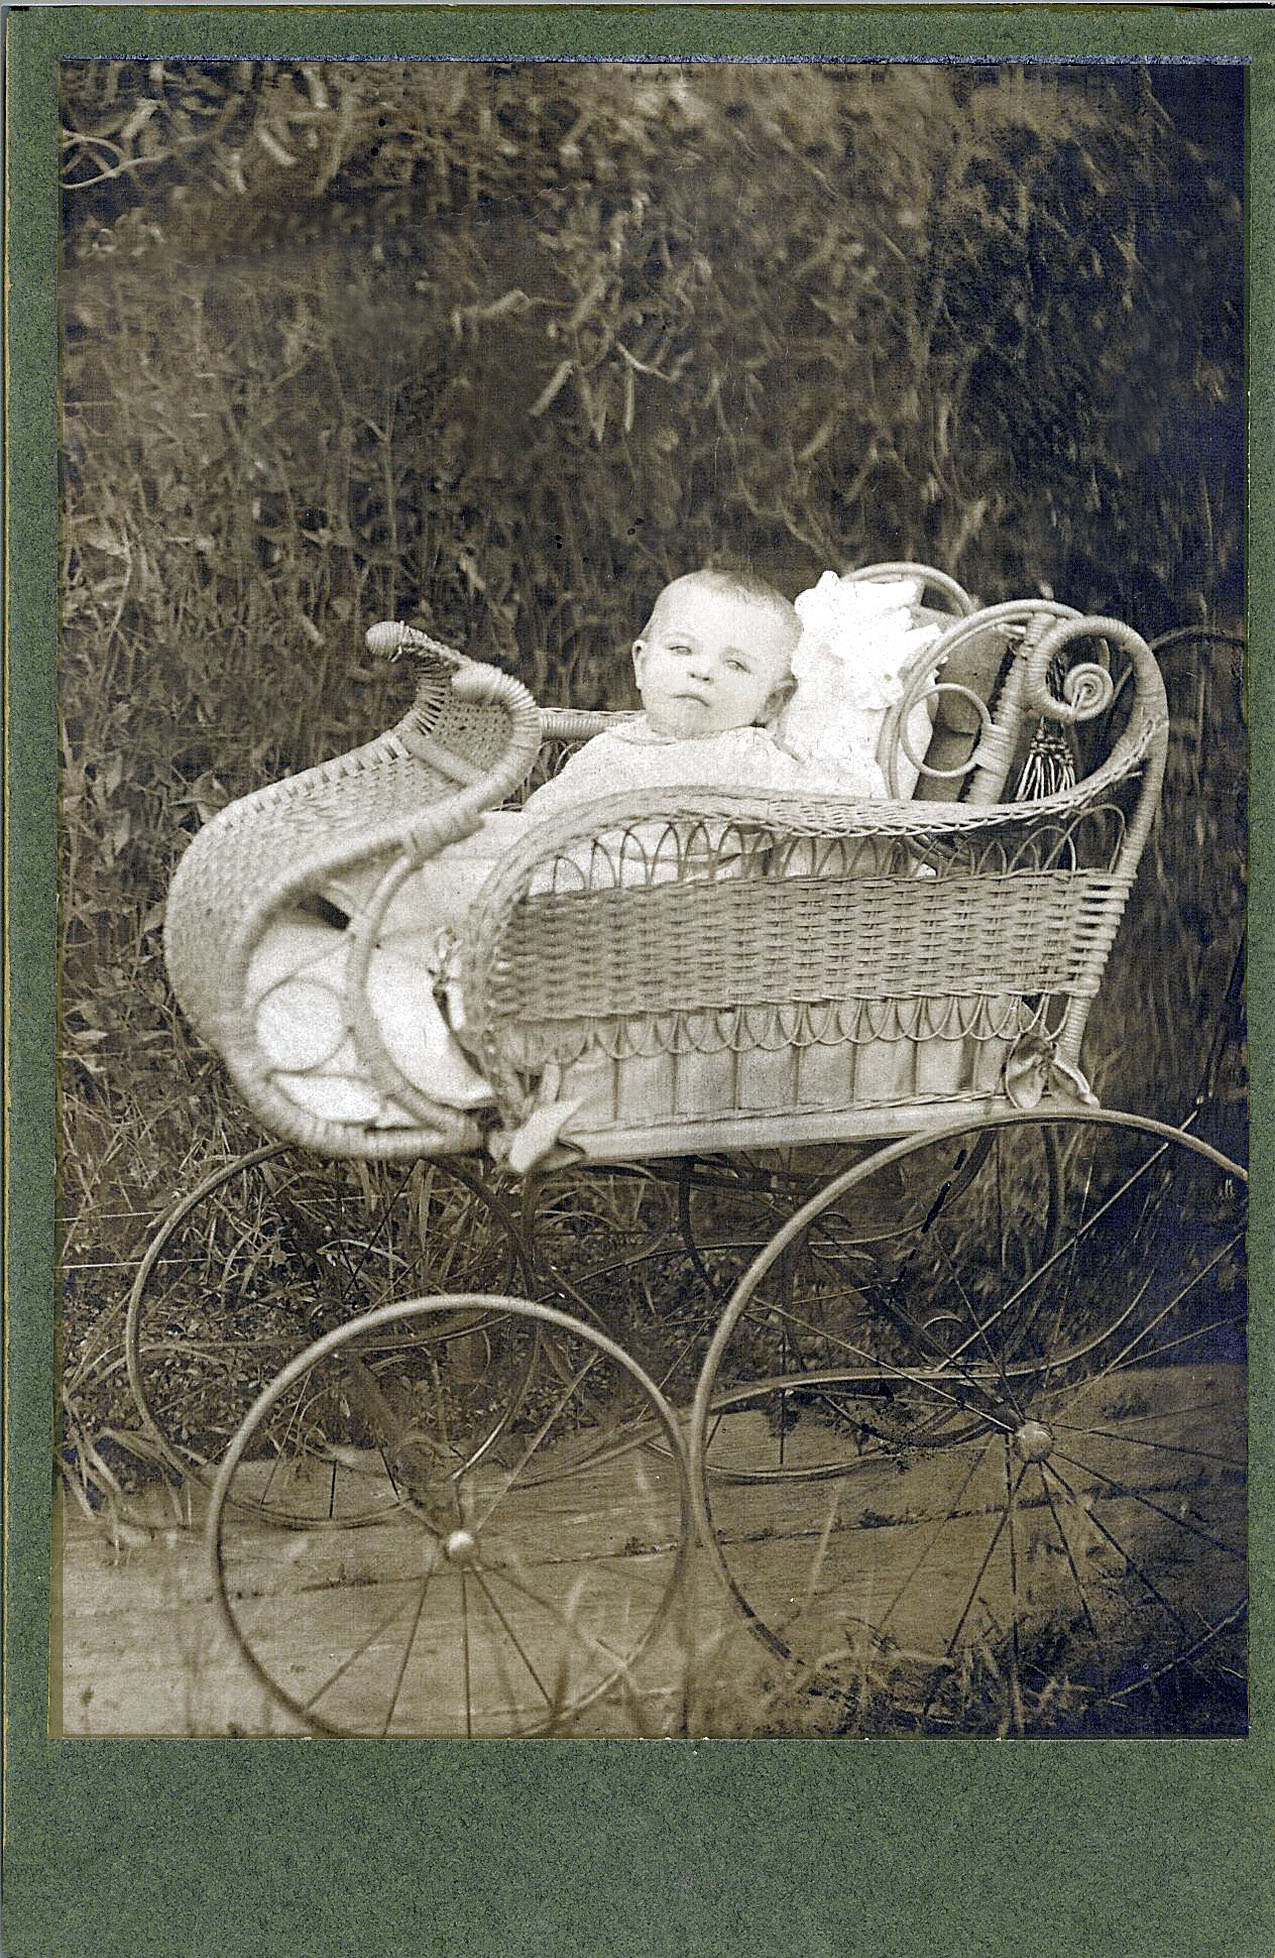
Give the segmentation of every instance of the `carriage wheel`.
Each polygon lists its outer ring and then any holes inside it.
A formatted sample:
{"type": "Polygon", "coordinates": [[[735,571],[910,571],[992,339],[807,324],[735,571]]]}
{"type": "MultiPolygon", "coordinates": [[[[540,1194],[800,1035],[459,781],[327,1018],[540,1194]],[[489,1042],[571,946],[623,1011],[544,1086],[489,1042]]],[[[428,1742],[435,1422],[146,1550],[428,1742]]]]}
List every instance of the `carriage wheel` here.
{"type": "MultiPolygon", "coordinates": [[[[848,1156],[845,1144],[724,1159],[689,1158],[653,1168],[591,1166],[554,1181],[528,1228],[540,1277],[574,1311],[605,1330],[635,1358],[675,1406],[687,1407],[724,1308],[741,1277],[797,1208],[848,1156]]],[[[751,1432],[749,1447],[710,1463],[710,1472],[761,1480],[825,1474],[843,1464],[857,1426],[846,1416],[845,1397],[829,1384],[812,1393],[805,1379],[811,1369],[838,1356],[837,1332],[858,1315],[857,1269],[880,1243],[880,1221],[848,1202],[825,1214],[752,1303],[737,1338],[737,1351],[747,1346],[751,1379],[798,1377],[794,1389],[777,1388],[769,1426],[751,1432]],[[800,1424],[800,1446],[791,1437],[800,1424]]],[[[1056,1175],[1052,1142],[1046,1139],[1041,1173],[1045,1196],[1031,1228],[1038,1251],[1046,1243],[1054,1208],[1056,1175]]],[[[947,1181],[975,1174],[990,1138],[974,1152],[955,1148],[947,1181]]],[[[929,1189],[915,1199],[923,1211],[932,1200],[929,1189]]],[[[635,1400],[633,1420],[645,1420],[646,1408],[635,1400]]],[[[648,1446],[662,1447],[658,1433],[650,1431],[648,1446]]],[[[743,1424],[735,1423],[736,1442],[743,1443],[743,1424]]]]}
{"type": "MultiPolygon", "coordinates": [[[[725,1311],[697,1389],[690,1448],[699,1518],[725,1581],[782,1672],[841,1710],[847,1727],[937,1731],[1233,1731],[1243,1727],[1246,1423],[1244,1239],[1247,1181],[1242,1169],[1189,1135],[1137,1117],[1092,1113],[1000,1117],[890,1146],[812,1199],[754,1263],[725,1311]],[[845,1257],[853,1309],[798,1378],[768,1379],[757,1369],[752,1330],[759,1317],[795,1319],[794,1337],[808,1338],[809,1313],[784,1301],[782,1269],[845,1212],[882,1219],[876,1247],[861,1233],[845,1257]],[[783,1419],[784,1397],[842,1427],[848,1446],[777,1488],[731,1473],[783,1419]],[[1037,1227],[1050,1154],[1058,1169],[1047,1233],[1037,1227]],[[952,1179],[954,1150],[977,1172],[952,1179]]],[[[788,1434],[789,1454],[826,1455],[811,1423],[788,1434]]]]}
{"type": "MultiPolygon", "coordinates": [[[[231,1437],[266,1382],[315,1335],[390,1300],[445,1288],[505,1292],[521,1254],[516,1220],[467,1167],[450,1162],[348,1163],[315,1160],[285,1146],[268,1144],[219,1169],[169,1214],[147,1249],[129,1300],[125,1340],[129,1379],[146,1430],[180,1474],[209,1487],[231,1437]]],[[[439,1343],[439,1361],[454,1373],[474,1375],[490,1368],[491,1356],[483,1330],[469,1325],[464,1336],[431,1320],[428,1336],[439,1343]]],[[[280,1456],[317,1440],[313,1421],[297,1426],[281,1408],[273,1447],[280,1456]]],[[[369,1513],[357,1484],[333,1491],[332,1519],[355,1523],[369,1513]]],[[[281,1492],[289,1478],[281,1473],[274,1497],[262,1497],[277,1521],[290,1520],[281,1492]]],[[[507,1377],[501,1382],[507,1404],[515,1405],[526,1381],[507,1377]]]]}
{"type": "MultiPolygon", "coordinates": [[[[989,1163],[995,1136],[989,1131],[973,1140],[959,1135],[916,1176],[895,1165],[864,1192],[846,1178],[846,1148],[804,1149],[758,1167],[739,1183],[703,1181],[695,1196],[695,1223],[716,1290],[700,1353],[705,1355],[729,1300],[761,1253],[841,1161],[836,1193],[767,1267],[736,1316],[731,1344],[716,1367],[714,1392],[721,1414],[704,1470],[716,1479],[763,1482],[822,1479],[838,1473],[860,1453],[865,1415],[864,1393],[840,1379],[841,1362],[864,1313],[864,1280],[899,1255],[941,1188],[951,1205],[974,1183],[1004,1178],[1004,1161],[989,1163]],[[739,1412],[743,1404],[765,1418],[746,1421],[739,1412]]],[[[1024,1151],[1017,1173],[1030,1169],[1032,1200],[1006,1230],[1006,1253],[1022,1264],[1047,1256],[1058,1225],[1060,1176],[1056,1137],[1046,1130],[1024,1151]]],[[[893,1417],[880,1401],[871,1411],[878,1431],[893,1417]]],[[[943,1338],[942,1324],[933,1313],[925,1336],[932,1342],[943,1338]]]]}
{"type": "MultiPolygon", "coordinates": [[[[551,1308],[507,1298],[451,1297],[395,1303],[332,1332],[292,1360],[256,1401],[228,1452],[214,1491],[209,1536],[221,1613],[257,1675],[294,1715],[320,1733],[371,1735],[490,1736],[580,1730],[580,1715],[613,1689],[640,1707],[646,1683],[635,1670],[675,1595],[688,1536],[689,1492],[680,1437],[667,1402],[614,1342],[551,1308]],[[350,1534],[295,1529],[284,1541],[264,1523],[257,1498],[279,1409],[321,1407],[326,1441],[343,1418],[341,1456],[382,1498],[383,1520],[350,1534]],[[469,1318],[489,1327],[499,1373],[518,1374],[548,1336],[562,1374],[542,1366],[514,1418],[494,1433],[484,1392],[456,1393],[433,1361],[438,1342],[427,1331],[469,1318]],[[669,1451],[660,1462],[623,1433],[601,1434],[594,1407],[608,1405],[620,1390],[641,1393],[669,1451]],[[376,1361],[388,1346],[398,1351],[398,1394],[378,1410],[376,1361]]],[[[311,1474],[311,1502],[319,1520],[326,1493],[318,1461],[311,1474]]]]}

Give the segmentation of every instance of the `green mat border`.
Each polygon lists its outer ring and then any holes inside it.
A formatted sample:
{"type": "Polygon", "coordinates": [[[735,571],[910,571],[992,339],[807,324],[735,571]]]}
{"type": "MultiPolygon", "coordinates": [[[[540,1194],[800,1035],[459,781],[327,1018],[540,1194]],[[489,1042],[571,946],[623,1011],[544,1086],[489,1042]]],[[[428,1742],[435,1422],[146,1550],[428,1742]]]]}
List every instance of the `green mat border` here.
{"type": "MultiPolygon", "coordinates": [[[[1249,61],[1251,454],[1250,631],[1255,780],[1251,870],[1259,893],[1269,888],[1272,816],[1272,438],[1275,17],[1263,10],[1144,7],[521,7],[35,8],[7,13],[9,426],[6,516],[6,965],[9,1044],[6,1116],[6,1942],[9,1958],[415,1958],[736,1953],[977,1958],[1034,1943],[1052,1956],[1270,1958],[1275,1946],[1272,1708],[1270,1223],[1254,1227],[1254,1732],[1232,1743],[408,1743],[200,1741],[49,1741],[46,1736],[51,1424],[56,556],[55,64],[71,56],[870,59],[1244,59],[1249,61]]],[[[1251,918],[1257,1218],[1270,1215],[1271,1171],[1259,1117],[1270,1100],[1271,929],[1261,904],[1251,918]]]]}

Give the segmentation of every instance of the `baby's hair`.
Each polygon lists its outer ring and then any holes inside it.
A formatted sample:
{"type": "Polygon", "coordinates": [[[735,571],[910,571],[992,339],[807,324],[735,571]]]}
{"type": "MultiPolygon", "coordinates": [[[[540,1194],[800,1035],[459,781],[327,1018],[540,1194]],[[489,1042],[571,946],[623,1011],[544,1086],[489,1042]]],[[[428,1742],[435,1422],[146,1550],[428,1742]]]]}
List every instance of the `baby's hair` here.
{"type": "Polygon", "coordinates": [[[770,583],[748,568],[711,562],[671,580],[657,597],[643,632],[649,630],[665,594],[676,586],[685,583],[704,583],[722,591],[734,592],[781,614],[798,631],[799,620],[791,601],[770,583]]]}

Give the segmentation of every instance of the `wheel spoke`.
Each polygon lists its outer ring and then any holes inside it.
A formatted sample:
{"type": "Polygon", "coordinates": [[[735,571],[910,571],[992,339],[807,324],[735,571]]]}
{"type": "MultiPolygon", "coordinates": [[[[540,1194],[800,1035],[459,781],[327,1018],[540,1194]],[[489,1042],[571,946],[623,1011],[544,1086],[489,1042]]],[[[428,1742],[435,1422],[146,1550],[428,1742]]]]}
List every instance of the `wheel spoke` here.
{"type": "Polygon", "coordinates": [[[1020,1674],[1021,1666],[1019,1600],[1019,1574],[1016,1524],[1016,1500],[1019,1487],[1027,1471],[1025,1466],[1020,1470],[1017,1481],[1013,1481],[1010,1445],[1007,1439],[1003,1446],[1011,1604],[1010,1671],[1010,1688],[1014,1730],[1021,1733],[1025,1725],[1020,1674]]]}
{"type": "MultiPolygon", "coordinates": [[[[1174,1403],[1173,1418],[1179,1420],[1204,1414],[1231,1411],[1233,1404],[1229,1400],[1214,1400],[1183,1405],[1174,1403]]],[[[1149,1409],[1139,1412],[1131,1412],[1120,1416],[1122,1427],[1143,1420],[1162,1420],[1166,1418],[1162,1410],[1149,1409]]],[[[1061,1428],[1064,1424],[1055,1421],[1054,1426],[1061,1428]]]]}
{"type": "Polygon", "coordinates": [[[1058,1288],[1058,1303],[1051,1335],[1047,1343],[1047,1349],[1051,1354],[1061,1341],[1064,1321],[1074,1295],[1079,1249],[1085,1234],[1089,1203],[1092,1192],[1095,1155],[1091,1150],[1087,1155],[1085,1175],[1081,1193],[1076,1227],[1068,1242],[1068,1269],[1060,1277],[1058,1288]]]}
{"type": "Polygon", "coordinates": [[[552,1694],[541,1680],[515,1629],[495,1598],[480,1568],[475,1568],[473,1572],[474,1578],[491,1610],[497,1619],[518,1656],[522,1661],[536,1688],[548,1708],[552,1709],[554,1703],[552,1694]]]}
{"type": "Polygon", "coordinates": [[[996,1549],[1009,1521],[1010,1509],[1008,1504],[999,1514],[989,1543],[977,1570],[955,1628],[948,1642],[946,1650],[948,1658],[952,1656],[956,1649],[967,1619],[973,1608],[996,1549]]]}
{"type": "Polygon", "coordinates": [[[1133,1172],[1125,1183],[1100,1205],[1091,1217],[1074,1231],[1067,1244],[1059,1246],[1037,1266],[1023,1282],[985,1323],[988,1329],[1015,1307],[1031,1288],[1052,1272],[1069,1253],[1073,1254],[1128,1191],[1164,1153],[1169,1144],[1163,1142],[1154,1155],[1133,1172]]]}
{"type": "MultiPolygon", "coordinates": [[[[552,1601],[536,1591],[521,1576],[517,1575],[507,1566],[488,1567],[488,1576],[499,1578],[520,1596],[554,1618],[557,1622],[562,1622],[562,1612],[552,1601]]],[[[568,1625],[571,1635],[588,1650],[616,1663],[620,1668],[627,1668],[631,1655],[611,1645],[604,1639],[583,1629],[578,1622],[571,1621],[568,1625]]]]}
{"type": "Polygon", "coordinates": [[[299,1428],[302,1413],[307,1403],[304,1390],[298,1393],[293,1403],[283,1435],[275,1446],[275,1453],[261,1498],[263,1505],[268,1504],[277,1474],[288,1458],[287,1452],[299,1428]]]}
{"type": "MultiPolygon", "coordinates": [[[[1143,1340],[1176,1311],[1190,1294],[1241,1241],[1243,1234],[1239,1234],[1215,1253],[1206,1266],[1163,1307],[1136,1338],[1128,1343],[1104,1370],[1104,1374],[1121,1366],[1141,1345],[1143,1340]]],[[[1139,1351],[1136,1364],[1142,1364],[1153,1355],[1139,1351]]],[[[1200,1337],[1197,1329],[1195,1336],[1200,1337]]]]}
{"type": "MultiPolygon", "coordinates": [[[[311,1712],[338,1681],[348,1674],[361,1658],[382,1640],[392,1625],[407,1611],[412,1609],[414,1601],[410,1597],[401,1601],[363,1638],[351,1650],[308,1696],[302,1704],[302,1711],[311,1712]]],[[[391,1584],[417,1584],[418,1580],[414,1577],[387,1580],[391,1584]]],[[[428,1585],[431,1572],[428,1567],[421,1582],[421,1601],[428,1585]]],[[[419,1617],[420,1603],[418,1599],[413,1625],[419,1617]]]]}
{"type": "Polygon", "coordinates": [[[1077,1564],[1071,1543],[1063,1526],[1043,1464],[1037,1465],[1041,1490],[1055,1527],[1075,1588],[1085,1620],[1096,1647],[1101,1649],[1101,1638],[1091,1610],[1087,1591],[1077,1564]]]}
{"type": "Polygon", "coordinates": [[[976,1342],[981,1344],[1001,1386],[1006,1399],[1017,1415],[1019,1411],[1010,1392],[1003,1361],[989,1338],[988,1323],[981,1319],[962,1285],[949,1251],[940,1233],[935,1229],[932,1236],[941,1253],[973,1329],[958,1350],[957,1358],[976,1342]]]}
{"type": "Polygon", "coordinates": [[[807,1577],[804,1594],[798,1607],[798,1616],[809,1607],[813,1599],[824,1567],[831,1538],[840,1510],[842,1490],[839,1486],[835,1490],[820,1535],[811,1569],[807,1577]]]}
{"type": "MultiPolygon", "coordinates": [[[[956,1392],[947,1392],[938,1385],[935,1374],[918,1367],[910,1368],[886,1359],[871,1349],[855,1343],[844,1335],[827,1332],[813,1322],[772,1307],[775,1316],[790,1322],[798,1330],[810,1333],[841,1349],[846,1358],[864,1363],[873,1375],[882,1374],[889,1379],[920,1387],[958,1410],[963,1406],[956,1392]]],[[[978,1384],[976,1376],[953,1376],[956,1384],[978,1384]]],[[[985,1416],[997,1426],[1008,1429],[1009,1423],[989,1412],[985,1416]]],[[[944,1355],[944,1375],[946,1379],[947,1357],[944,1355]]]]}
{"type": "Polygon", "coordinates": [[[550,1431],[584,1380],[598,1363],[599,1355],[595,1350],[566,1385],[526,1447],[520,1460],[505,1476],[499,1489],[492,1495],[472,1526],[476,1534],[484,1528],[499,1505],[518,1483],[527,1465],[539,1450],[550,1431]]]}
{"type": "MultiPolygon", "coordinates": [[[[336,1239],[336,1254],[339,1262],[345,1266],[348,1276],[348,1288],[340,1295],[343,1306],[348,1302],[375,1247],[387,1231],[393,1205],[406,1186],[411,1172],[410,1166],[400,1172],[387,1197],[381,1205],[378,1219],[365,1244],[361,1246],[357,1259],[352,1261],[346,1246],[345,1232],[339,1230],[336,1239]]],[[[338,1221],[346,1206],[342,1193],[338,1194],[338,1221]]]]}
{"type": "Polygon", "coordinates": [[[473,1702],[471,1660],[471,1631],[466,1569],[462,1566],[460,1573],[461,1613],[461,1636],[463,1659],[464,1703],[466,1738],[473,1738],[473,1702]]]}
{"type": "Polygon", "coordinates": [[[1060,1421],[1055,1421],[1052,1425],[1057,1432],[1093,1439],[1107,1440],[1152,1451],[1177,1455],[1196,1460],[1213,1462],[1241,1471],[1247,1467],[1247,1457],[1236,1457],[1213,1450],[1126,1434],[1119,1430],[1099,1428],[1060,1421]]]}
{"type": "Polygon", "coordinates": [[[382,1738],[387,1735],[398,1707],[403,1685],[419,1628],[436,1561],[431,1561],[426,1568],[417,1598],[411,1624],[398,1668],[388,1706],[380,1731],[382,1738]]]}
{"type": "Polygon", "coordinates": [[[1205,1530],[1191,1523],[1182,1512],[1175,1513],[1155,1502],[1143,1491],[1130,1488],[1091,1464],[1058,1450],[1056,1458],[1081,1473],[1093,1476],[1114,1492],[1117,1498],[1126,1499],[1147,1509],[1175,1527],[1189,1533],[1223,1554],[1243,1562],[1246,1557],[1246,1550],[1227,1543],[1205,1530]]]}
{"type": "Polygon", "coordinates": [[[1141,1564],[1111,1532],[1092,1508],[1085,1505],[1051,1461],[1048,1465],[1048,1472],[1053,1475],[1070,1502],[1081,1510],[1120,1560],[1123,1567],[1132,1573],[1161,1607],[1170,1621],[1188,1638],[1193,1635],[1180,1615],[1147,1573],[1141,1564]]]}
{"type": "Polygon", "coordinates": [[[887,1625],[934,1550],[941,1536],[949,1524],[960,1512],[960,1507],[969,1488],[985,1459],[992,1440],[990,1435],[975,1457],[953,1497],[945,1514],[938,1518],[931,1533],[881,1616],[882,1628],[887,1625]]]}
{"type": "Polygon", "coordinates": [[[1155,1347],[1138,1353],[1137,1357],[1118,1366],[1112,1365],[1104,1370],[1103,1378],[1113,1377],[1117,1374],[1140,1370],[1185,1346],[1198,1346],[1201,1341],[1218,1332],[1242,1332],[1245,1327],[1244,1316],[1231,1312],[1225,1316],[1197,1326],[1155,1347]]]}

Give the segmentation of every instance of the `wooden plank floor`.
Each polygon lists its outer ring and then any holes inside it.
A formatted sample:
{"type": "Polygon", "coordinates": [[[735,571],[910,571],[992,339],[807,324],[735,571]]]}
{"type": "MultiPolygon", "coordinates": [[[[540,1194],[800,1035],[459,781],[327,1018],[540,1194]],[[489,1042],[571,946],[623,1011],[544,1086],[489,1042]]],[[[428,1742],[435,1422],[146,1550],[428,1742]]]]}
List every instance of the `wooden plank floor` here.
{"type": "MultiPolygon", "coordinates": [[[[133,1503],[126,1523],[112,1527],[65,1504],[61,1524],[60,1596],[55,1597],[50,1725],[64,1736],[284,1736],[307,1731],[259,1681],[218,1613],[201,1503],[188,1503],[188,1523],[175,1518],[171,1497],[133,1503]]],[[[575,1736],[659,1735],[703,1729],[711,1714],[692,1710],[726,1681],[732,1697],[746,1689],[760,1652],[710,1574],[690,1569],[684,1599],[642,1654],[622,1687],[588,1709],[569,1730],[575,1736]],[[688,1680],[687,1654],[693,1650],[701,1668],[688,1680]]],[[[311,1598],[314,1559],[296,1554],[305,1536],[257,1525],[249,1529],[250,1556],[257,1547],[284,1654],[293,1622],[311,1626],[296,1648],[311,1660],[318,1642],[311,1598]]],[[[321,1555],[341,1557],[340,1539],[364,1538],[359,1554],[366,1559],[368,1532],[339,1532],[321,1547],[321,1555]]],[[[334,1595],[336,1611],[359,1608],[334,1595]]],[[[610,1508],[599,1496],[598,1513],[610,1508]]]]}
{"type": "Polygon", "coordinates": [[[55,1596],[50,1724],[65,1735],[169,1736],[295,1733],[301,1731],[257,1681],[216,1614],[208,1559],[197,1508],[185,1528],[175,1519],[170,1502],[157,1498],[132,1502],[124,1523],[95,1522],[73,1505],[63,1503],[59,1601],[55,1596]]]}
{"type": "MultiPolygon", "coordinates": [[[[1020,1461],[990,1428],[962,1448],[856,1454],[849,1475],[801,1480],[736,1479],[773,1441],[765,1415],[742,1412],[718,1438],[720,1478],[711,1485],[714,1527],[733,1578],[756,1611],[786,1639],[796,1624],[806,1657],[849,1655],[867,1693],[891,1713],[907,1683],[897,1664],[943,1668],[962,1634],[971,1657],[991,1651],[1011,1620],[1052,1650],[1046,1692],[1058,1692],[1088,1635],[1107,1664],[1175,1626],[1188,1637],[1243,1599],[1245,1409],[1240,1369],[1224,1364],[1124,1371],[1072,1394],[1058,1449],[1069,1506],[1026,1455],[1020,1461]]],[[[775,1665],[698,1548],[687,1558],[675,1603],[642,1640],[676,1571],[679,1507],[671,1458],[633,1446],[524,1487],[487,1461],[466,1481],[479,1551],[444,1555],[444,1537],[395,1498],[366,1528],[280,1528],[245,1506],[222,1541],[229,1607],[272,1680],[337,1731],[462,1736],[549,1721],[571,1736],[811,1731],[776,1724],[775,1665]],[[570,1720],[557,1716],[598,1687],[598,1696],[570,1720]]],[[[113,1527],[68,1505],[63,1519],[51,1722],[64,1735],[280,1735],[307,1730],[270,1692],[221,1620],[199,1502],[158,1489],[113,1527]]],[[[248,1463],[243,1495],[262,1500],[253,1478],[273,1472],[248,1463]]],[[[826,1452],[836,1431],[816,1423],[808,1443],[826,1452]]],[[[790,1470],[800,1464],[803,1425],[788,1439],[790,1470]]],[[[360,1457],[355,1483],[373,1486],[360,1457]]]]}

